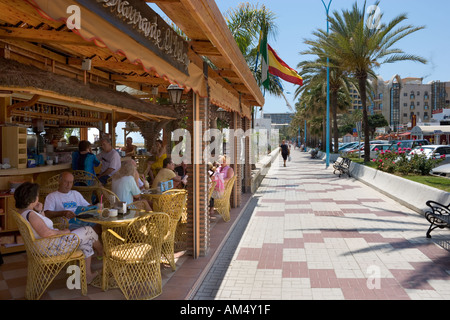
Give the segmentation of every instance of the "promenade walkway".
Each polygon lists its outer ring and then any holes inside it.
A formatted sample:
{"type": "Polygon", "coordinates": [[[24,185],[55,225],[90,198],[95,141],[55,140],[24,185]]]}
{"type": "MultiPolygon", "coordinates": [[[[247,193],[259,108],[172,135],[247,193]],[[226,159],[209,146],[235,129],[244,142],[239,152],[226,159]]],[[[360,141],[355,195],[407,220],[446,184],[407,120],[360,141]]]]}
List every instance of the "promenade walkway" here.
{"type": "Polygon", "coordinates": [[[332,165],[327,170],[323,161],[310,159],[309,154],[294,150],[286,168],[282,167],[281,158],[277,160],[248,204],[240,219],[220,253],[192,299],[197,300],[281,299],[285,300],[362,299],[369,300],[450,299],[450,253],[445,248],[450,241],[450,230],[435,230],[431,240],[425,237],[428,224],[425,218],[355,179],[333,175],[332,165]]]}

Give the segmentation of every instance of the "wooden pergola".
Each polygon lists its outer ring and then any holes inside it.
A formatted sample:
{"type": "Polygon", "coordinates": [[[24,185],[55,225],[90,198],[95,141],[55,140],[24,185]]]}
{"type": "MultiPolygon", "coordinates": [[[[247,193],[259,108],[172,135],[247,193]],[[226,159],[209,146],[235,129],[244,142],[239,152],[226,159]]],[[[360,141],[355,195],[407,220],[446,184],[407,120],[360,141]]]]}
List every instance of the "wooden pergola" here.
{"type": "MultiPolygon", "coordinates": [[[[237,46],[215,2],[211,0],[167,0],[153,1],[131,0],[124,2],[108,0],[99,1],[83,0],[0,0],[0,70],[17,77],[0,77],[0,124],[13,122],[27,124],[25,120],[37,114],[48,118],[48,126],[70,126],[75,116],[82,118],[72,126],[87,128],[95,123],[103,129],[106,122],[110,123],[110,134],[114,136],[116,123],[122,121],[134,122],[140,127],[155,134],[164,128],[166,139],[170,136],[171,122],[188,115],[188,129],[192,134],[192,160],[207,146],[201,138],[217,115],[215,111],[220,108],[229,112],[230,128],[248,130],[250,126],[252,107],[264,105],[264,98],[253,76],[237,46]],[[183,100],[188,104],[183,107],[172,105],[157,105],[156,98],[168,98],[167,87],[175,83],[184,88],[183,100]],[[152,2],[156,4],[187,37],[181,37],[168,30],[165,22],[145,4],[152,2]],[[70,20],[73,16],[67,8],[79,8],[80,28],[73,28],[70,20]],[[160,42],[153,42],[143,36],[155,31],[152,26],[162,31],[160,42]],[[47,110],[51,107],[66,107],[66,112],[49,118],[47,110]],[[124,93],[117,97],[117,89],[124,86],[133,89],[134,95],[124,93]],[[130,26],[132,12],[135,25],[130,26]],[[201,123],[201,127],[196,127],[193,123],[201,123]],[[80,115],[75,110],[84,110],[80,115]]],[[[207,254],[209,246],[208,187],[206,163],[196,162],[188,166],[190,176],[188,210],[189,250],[195,258],[207,254]]],[[[232,198],[232,206],[240,206],[241,190],[250,190],[250,165],[246,160],[246,164],[233,164],[238,177],[232,198]]],[[[247,142],[245,159],[249,159],[249,147],[247,142]]]]}

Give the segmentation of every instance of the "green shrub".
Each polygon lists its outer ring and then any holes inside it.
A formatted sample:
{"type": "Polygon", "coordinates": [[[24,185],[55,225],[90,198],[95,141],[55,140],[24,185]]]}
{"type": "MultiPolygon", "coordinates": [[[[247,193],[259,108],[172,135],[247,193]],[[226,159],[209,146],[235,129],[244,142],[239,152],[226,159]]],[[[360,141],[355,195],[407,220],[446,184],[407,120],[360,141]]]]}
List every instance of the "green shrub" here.
{"type": "Polygon", "coordinates": [[[432,168],[433,168],[446,157],[442,156],[438,159],[432,158],[428,160],[426,155],[422,153],[411,153],[408,157],[408,153],[412,150],[409,148],[400,148],[394,151],[388,150],[378,153],[377,158],[372,160],[376,165],[378,170],[390,173],[397,173],[403,175],[413,174],[424,175],[428,175],[432,168]]]}

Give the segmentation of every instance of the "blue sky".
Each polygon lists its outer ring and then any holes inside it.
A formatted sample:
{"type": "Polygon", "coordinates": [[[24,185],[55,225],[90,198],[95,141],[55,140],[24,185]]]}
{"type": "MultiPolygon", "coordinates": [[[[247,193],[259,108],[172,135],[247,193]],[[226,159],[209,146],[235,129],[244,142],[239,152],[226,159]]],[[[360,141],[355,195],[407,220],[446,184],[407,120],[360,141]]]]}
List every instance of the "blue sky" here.
{"type": "MultiPolygon", "coordinates": [[[[450,0],[431,0],[427,1],[413,0],[381,0],[378,6],[384,15],[381,22],[388,22],[398,15],[403,13],[407,14],[408,20],[404,21],[402,25],[426,26],[426,28],[410,35],[398,42],[397,46],[407,53],[421,56],[428,60],[428,64],[424,65],[411,62],[400,62],[383,65],[375,71],[386,80],[390,79],[394,74],[399,74],[402,78],[409,77],[423,77],[425,83],[435,80],[450,81],[450,40],[448,36],[448,17],[450,10],[450,0]]],[[[326,31],[326,16],[324,7],[321,0],[262,0],[256,1],[216,0],[217,5],[223,14],[231,8],[236,8],[240,3],[247,2],[260,6],[264,5],[276,15],[276,23],[279,29],[276,40],[269,40],[269,44],[275,49],[280,57],[290,66],[295,69],[300,61],[313,59],[311,56],[302,56],[298,54],[308,48],[304,43],[304,39],[312,39],[312,32],[320,28],[326,31]]],[[[283,98],[270,97],[266,93],[264,111],[268,113],[281,112],[290,112],[283,98]]],[[[330,11],[350,9],[355,2],[354,0],[332,0],[330,11]]],[[[285,94],[290,103],[294,107],[294,98],[295,86],[283,81],[285,91],[292,94],[285,94]]],[[[367,0],[367,7],[374,4],[374,0],[367,0]]],[[[360,6],[364,5],[364,0],[357,0],[360,6]]],[[[323,0],[327,5],[329,0],[323,0]]]]}

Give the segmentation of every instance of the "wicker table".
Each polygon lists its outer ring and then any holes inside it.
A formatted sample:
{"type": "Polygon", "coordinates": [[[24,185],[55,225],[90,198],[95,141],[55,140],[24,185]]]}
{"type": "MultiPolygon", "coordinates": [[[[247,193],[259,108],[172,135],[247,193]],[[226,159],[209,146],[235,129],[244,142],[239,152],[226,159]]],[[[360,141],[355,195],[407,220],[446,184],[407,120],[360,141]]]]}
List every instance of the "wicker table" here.
{"type": "MultiPolygon", "coordinates": [[[[114,217],[102,217],[100,213],[95,210],[83,212],[83,213],[92,214],[94,217],[79,219],[79,220],[91,223],[100,224],[102,227],[102,233],[107,231],[109,229],[113,229],[116,231],[121,228],[127,227],[131,223],[138,218],[153,213],[153,211],[149,212],[144,211],[140,210],[129,209],[126,214],[120,214],[114,217]]],[[[103,269],[101,274],[95,278],[91,284],[96,287],[100,287],[103,291],[107,291],[108,287],[115,288],[119,288],[113,279],[108,270],[107,265],[107,260],[105,256],[103,259],[103,269]]]]}

